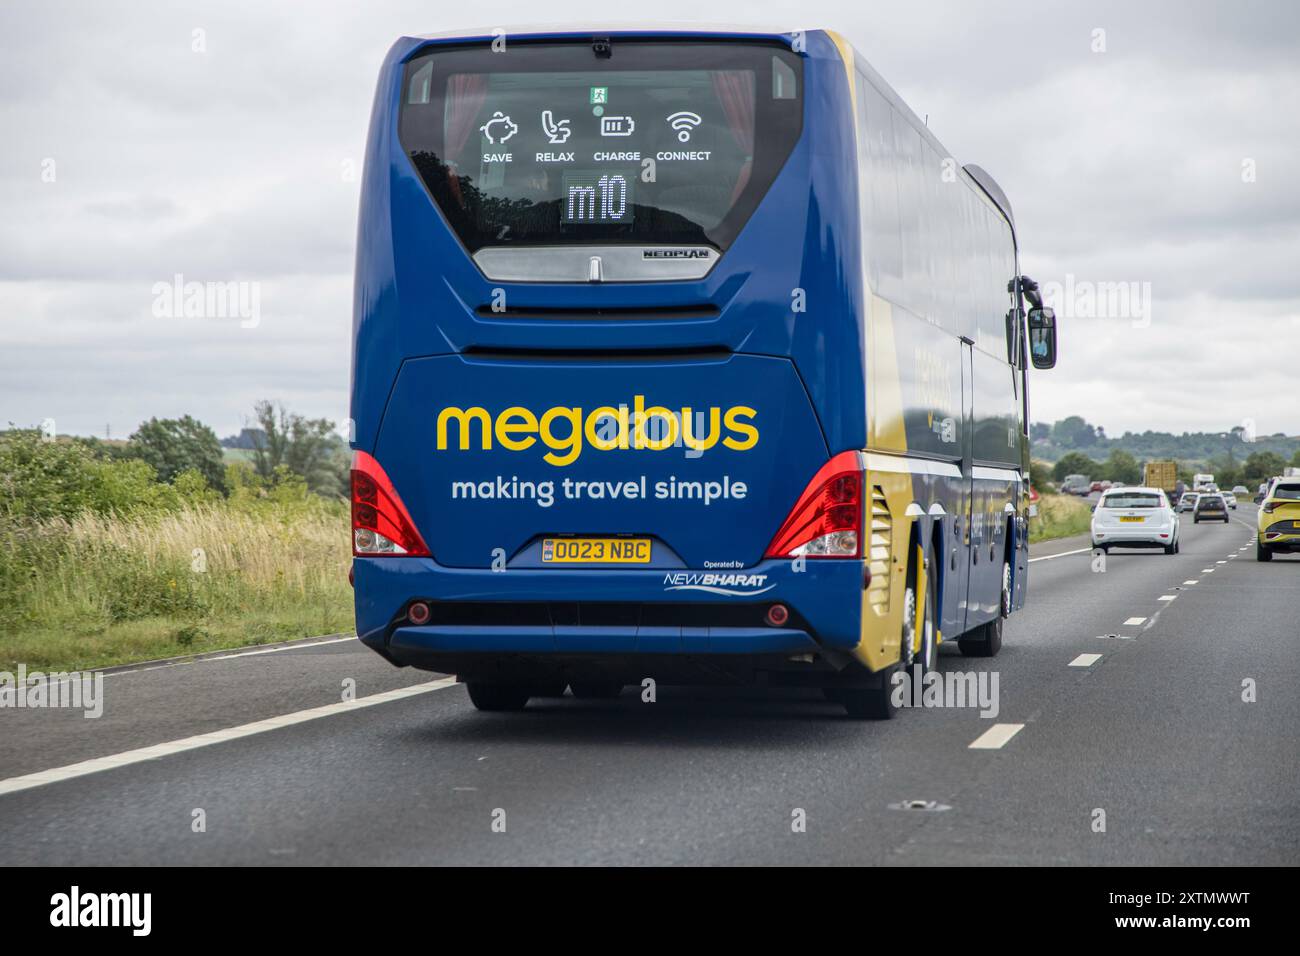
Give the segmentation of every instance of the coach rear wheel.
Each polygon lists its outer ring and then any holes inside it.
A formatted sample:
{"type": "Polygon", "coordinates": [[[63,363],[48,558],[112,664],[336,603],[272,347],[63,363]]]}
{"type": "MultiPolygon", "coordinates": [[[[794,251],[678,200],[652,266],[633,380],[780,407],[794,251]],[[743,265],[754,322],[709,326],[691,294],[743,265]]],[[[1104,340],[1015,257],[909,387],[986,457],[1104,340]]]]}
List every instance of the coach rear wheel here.
{"type": "Polygon", "coordinates": [[[904,591],[902,632],[900,644],[900,665],[911,675],[914,666],[919,664],[923,674],[937,666],[937,644],[935,578],[927,575],[920,627],[917,623],[917,594],[915,584],[909,583],[904,591]]]}
{"type": "Polygon", "coordinates": [[[471,701],[479,711],[518,711],[525,707],[530,697],[529,688],[523,685],[469,681],[466,686],[471,701]]]}
{"type": "Polygon", "coordinates": [[[999,617],[992,621],[969,632],[958,639],[958,645],[963,655],[981,657],[992,657],[998,653],[1002,645],[1003,627],[1003,619],[999,617]]]}
{"type": "Polygon", "coordinates": [[[1012,610],[1012,575],[1010,561],[1004,561],[1002,572],[1001,597],[1000,613],[1003,618],[1009,617],[1012,610]]]}
{"type": "Polygon", "coordinates": [[[842,706],[850,718],[857,719],[885,720],[893,718],[899,709],[894,700],[894,686],[893,678],[899,671],[900,665],[894,665],[879,673],[876,678],[879,682],[879,686],[863,687],[828,687],[823,689],[824,696],[829,700],[842,706]]]}
{"type": "Polygon", "coordinates": [[[1004,618],[1010,615],[1012,589],[1010,563],[1004,562],[1003,570],[1001,603],[999,617],[961,636],[958,640],[959,649],[966,656],[989,657],[997,655],[1002,645],[1004,618]]]}

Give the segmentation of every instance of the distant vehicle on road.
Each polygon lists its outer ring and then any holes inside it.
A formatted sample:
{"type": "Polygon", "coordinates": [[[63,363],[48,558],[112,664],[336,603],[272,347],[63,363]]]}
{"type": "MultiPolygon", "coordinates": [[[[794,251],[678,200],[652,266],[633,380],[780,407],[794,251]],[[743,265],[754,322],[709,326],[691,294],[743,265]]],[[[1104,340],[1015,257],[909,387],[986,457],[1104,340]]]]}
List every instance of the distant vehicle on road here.
{"type": "Polygon", "coordinates": [[[1146,487],[1153,487],[1163,489],[1172,502],[1177,502],[1185,488],[1180,486],[1177,473],[1177,463],[1172,460],[1155,460],[1144,463],[1142,485],[1146,487]]]}
{"type": "Polygon", "coordinates": [[[1200,497],[1199,493],[1193,492],[1186,492],[1181,497],[1178,503],[1177,510],[1180,512],[1188,512],[1194,510],[1197,499],[1200,497]]]}
{"type": "Polygon", "coordinates": [[[1171,506],[1162,489],[1143,487],[1107,490],[1101,497],[1094,509],[1091,524],[1092,547],[1108,552],[1111,547],[1162,547],[1167,555],[1180,551],[1178,515],[1171,506]]]}
{"type": "Polygon", "coordinates": [[[1214,487],[1214,475],[1210,473],[1198,473],[1193,476],[1193,491],[1209,491],[1216,490],[1214,487]]]}
{"type": "Polygon", "coordinates": [[[1232,494],[1239,496],[1246,496],[1250,494],[1247,488],[1243,485],[1237,485],[1232,488],[1232,494]]]}
{"type": "Polygon", "coordinates": [[[1257,516],[1257,541],[1256,556],[1258,561],[1270,561],[1275,552],[1284,551],[1289,552],[1300,551],[1300,477],[1284,477],[1273,480],[1268,487],[1257,516]]]}
{"type": "Polygon", "coordinates": [[[1236,510],[1237,506],[1237,497],[1231,492],[1223,492],[1222,496],[1231,510],[1236,510]]]}
{"type": "Polygon", "coordinates": [[[1089,492],[1100,492],[1105,489],[1103,489],[1103,483],[1100,481],[1095,481],[1090,484],[1089,492]]]}
{"type": "Polygon", "coordinates": [[[1221,520],[1227,524],[1230,520],[1227,503],[1222,495],[1217,493],[1203,493],[1198,496],[1193,512],[1194,523],[1199,523],[1203,520],[1221,520]]]}
{"type": "Polygon", "coordinates": [[[1091,482],[1088,476],[1080,474],[1072,474],[1066,476],[1060,487],[1061,493],[1085,496],[1090,492],[1091,482]]]}

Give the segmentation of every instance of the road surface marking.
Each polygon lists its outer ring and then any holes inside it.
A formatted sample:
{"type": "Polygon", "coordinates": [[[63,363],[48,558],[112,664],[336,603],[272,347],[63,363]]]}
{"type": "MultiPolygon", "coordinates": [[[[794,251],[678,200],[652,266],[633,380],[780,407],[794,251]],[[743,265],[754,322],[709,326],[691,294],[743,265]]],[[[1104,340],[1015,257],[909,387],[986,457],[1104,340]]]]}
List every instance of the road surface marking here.
{"type": "Polygon", "coordinates": [[[1000,723],[993,726],[969,745],[968,749],[1000,749],[1022,729],[1025,724],[1010,724],[1000,723]]]}
{"type": "Polygon", "coordinates": [[[1094,549],[1088,548],[1083,548],[1059,553],[1055,554],[1042,556],[1028,559],[1030,564],[1038,561],[1043,561],[1066,556],[1084,553],[1089,553],[1094,549]]]}
{"type": "Polygon", "coordinates": [[[1070,662],[1068,666],[1075,667],[1089,667],[1102,657],[1102,654],[1090,653],[1082,653],[1070,662]]]}
{"type": "Polygon", "coordinates": [[[395,701],[455,685],[455,678],[443,679],[291,713],[225,729],[180,739],[12,778],[0,780],[0,795],[21,791],[48,784],[147,761],[211,745],[245,737],[337,714],[395,701]]]}
{"type": "Polygon", "coordinates": [[[1177,595],[1162,595],[1159,600],[1168,602],[1176,599],[1177,595]]]}
{"type": "Polygon", "coordinates": [[[1214,573],[1215,569],[1213,568],[1204,568],[1203,570],[1202,568],[1202,573],[1214,573]]]}
{"type": "Polygon", "coordinates": [[[1190,579],[1183,582],[1184,585],[1194,585],[1198,583],[1198,579],[1190,579]]]}
{"type": "Polygon", "coordinates": [[[1145,617],[1130,617],[1124,622],[1124,626],[1137,626],[1142,624],[1148,619],[1145,617]]]}
{"type": "MultiPolygon", "coordinates": [[[[307,639],[280,646],[233,651],[228,653],[152,663],[144,662],[138,665],[117,666],[110,670],[89,672],[106,678],[111,678],[163,669],[221,661],[248,656],[269,654],[287,651],[302,650],[345,642],[359,640],[353,635],[321,640],[307,639]]],[[[80,676],[59,679],[56,686],[71,680],[81,680],[80,676]]]]}
{"type": "Polygon", "coordinates": [[[1226,564],[1226,560],[1219,560],[1215,563],[1221,565],[1226,564]]]}

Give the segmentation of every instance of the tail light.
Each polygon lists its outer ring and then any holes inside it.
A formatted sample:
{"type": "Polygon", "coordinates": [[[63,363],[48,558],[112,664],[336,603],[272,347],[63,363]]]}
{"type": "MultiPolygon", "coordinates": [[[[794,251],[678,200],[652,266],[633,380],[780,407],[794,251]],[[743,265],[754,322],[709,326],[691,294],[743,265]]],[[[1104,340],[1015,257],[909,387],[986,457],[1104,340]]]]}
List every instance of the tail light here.
{"type": "Polygon", "coordinates": [[[429,556],[430,553],[387,475],[377,461],[369,454],[357,450],[354,455],[351,477],[351,506],[354,555],[429,556]]]}
{"type": "Polygon", "coordinates": [[[836,455],[818,471],[801,496],[769,546],[765,556],[769,558],[806,557],[842,557],[853,558],[861,556],[861,531],[863,524],[863,475],[857,451],[847,451],[836,455]]]}

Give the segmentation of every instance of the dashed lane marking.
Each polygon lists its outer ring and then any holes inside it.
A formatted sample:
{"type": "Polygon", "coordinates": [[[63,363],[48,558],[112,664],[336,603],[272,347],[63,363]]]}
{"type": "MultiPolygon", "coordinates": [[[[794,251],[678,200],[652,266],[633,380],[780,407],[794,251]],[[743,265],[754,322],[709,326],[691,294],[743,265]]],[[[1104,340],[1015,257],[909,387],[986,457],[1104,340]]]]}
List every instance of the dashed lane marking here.
{"type": "Polygon", "coordinates": [[[968,749],[1000,749],[1017,734],[1025,725],[1021,723],[1000,723],[994,725],[970,744],[968,749]]]}
{"type": "Polygon", "coordinates": [[[1068,666],[1073,667],[1089,667],[1097,661],[1101,659],[1102,655],[1094,653],[1082,653],[1072,660],[1068,666]]]}

